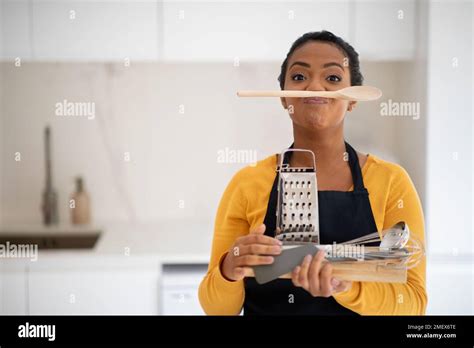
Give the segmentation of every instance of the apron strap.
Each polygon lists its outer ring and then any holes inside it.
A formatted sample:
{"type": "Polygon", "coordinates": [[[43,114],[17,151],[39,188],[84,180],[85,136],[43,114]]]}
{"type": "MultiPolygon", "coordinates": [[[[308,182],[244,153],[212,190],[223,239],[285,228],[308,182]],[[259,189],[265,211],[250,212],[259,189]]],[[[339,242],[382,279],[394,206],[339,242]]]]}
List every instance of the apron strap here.
{"type": "Polygon", "coordinates": [[[351,169],[352,179],[353,179],[354,191],[364,191],[366,190],[363,183],[362,173],[359,162],[358,156],[356,152],[351,145],[346,142],[345,143],[347,153],[348,151],[349,159],[349,165],[351,169]]]}

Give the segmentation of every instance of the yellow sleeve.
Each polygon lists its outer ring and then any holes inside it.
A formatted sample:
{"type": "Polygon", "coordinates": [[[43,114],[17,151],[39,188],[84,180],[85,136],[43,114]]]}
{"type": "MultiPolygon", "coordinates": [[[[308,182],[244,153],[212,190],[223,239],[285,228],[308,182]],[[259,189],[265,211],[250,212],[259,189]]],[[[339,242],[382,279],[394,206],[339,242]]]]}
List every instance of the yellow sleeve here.
{"type": "Polygon", "coordinates": [[[249,226],[246,216],[247,203],[239,184],[239,171],[232,179],[225,191],[221,199],[218,209],[215,221],[214,234],[212,245],[211,257],[207,273],[200,285],[199,290],[199,299],[202,307],[207,315],[238,315],[242,308],[245,294],[243,280],[232,282],[223,277],[220,268],[220,264],[224,256],[230,249],[238,237],[243,236],[249,233],[249,226]]]}
{"type": "MultiPolygon", "coordinates": [[[[408,270],[406,284],[367,282],[354,282],[351,290],[333,295],[337,302],[346,307],[362,315],[421,315],[425,314],[427,299],[425,279],[426,265],[426,259],[424,256],[422,260],[415,268],[408,270]]],[[[387,196],[383,219],[383,229],[387,229],[399,221],[404,221],[408,224],[411,234],[416,236],[424,245],[424,219],[420,201],[413,183],[404,169],[394,164],[390,164],[394,172],[389,182],[389,187],[387,196]]],[[[379,188],[382,192],[387,190],[379,182],[379,188]]]]}

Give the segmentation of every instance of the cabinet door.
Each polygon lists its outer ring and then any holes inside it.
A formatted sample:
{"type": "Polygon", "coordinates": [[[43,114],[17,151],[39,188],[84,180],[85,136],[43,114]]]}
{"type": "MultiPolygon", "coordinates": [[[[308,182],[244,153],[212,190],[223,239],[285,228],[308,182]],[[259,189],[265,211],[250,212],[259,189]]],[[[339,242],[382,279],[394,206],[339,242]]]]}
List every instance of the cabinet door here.
{"type": "Polygon", "coordinates": [[[415,1],[405,0],[362,0],[354,3],[355,29],[355,39],[353,45],[360,55],[362,60],[404,60],[413,59],[415,52],[415,18],[416,14],[415,1]]]}
{"type": "Polygon", "coordinates": [[[0,58],[11,60],[12,59],[19,58],[22,60],[31,58],[31,31],[29,18],[29,5],[27,0],[2,0],[0,3],[0,36],[2,49],[0,52],[0,58]]]}
{"type": "Polygon", "coordinates": [[[348,3],[344,1],[280,2],[208,2],[195,1],[191,2],[163,2],[163,58],[167,60],[190,61],[232,61],[236,59],[244,61],[283,61],[292,43],[300,36],[307,32],[324,29],[329,30],[340,36],[347,37],[349,32],[348,28],[349,8],[348,3]]]}
{"type": "Polygon", "coordinates": [[[131,1],[107,1],[103,2],[93,1],[45,1],[33,0],[34,55],[37,60],[71,60],[75,61],[92,60],[115,60],[122,61],[128,58],[132,60],[143,60],[158,59],[158,3],[154,1],[137,2],[131,1]]]}
{"type": "Polygon", "coordinates": [[[27,270],[28,266],[21,261],[17,262],[8,260],[0,260],[0,315],[23,315],[28,314],[27,301],[27,270]]]}
{"type": "Polygon", "coordinates": [[[158,314],[158,300],[159,270],[128,269],[102,270],[95,271],[74,269],[75,270],[51,271],[32,271],[29,276],[29,298],[30,314],[36,315],[61,314],[148,314],[158,314]]]}
{"type": "Polygon", "coordinates": [[[162,310],[160,314],[167,315],[204,315],[204,311],[200,305],[198,297],[198,286],[192,286],[186,287],[183,286],[179,287],[168,287],[163,289],[162,296],[162,310]]]}
{"type": "Polygon", "coordinates": [[[163,265],[161,283],[161,309],[160,314],[167,315],[203,315],[205,314],[199,302],[198,293],[199,286],[207,271],[207,264],[183,265],[171,265],[163,265]]]}
{"type": "MultiPolygon", "coordinates": [[[[464,258],[460,256],[450,256],[444,255],[436,260],[430,260],[430,256],[428,256],[427,275],[427,288],[428,298],[427,315],[472,315],[474,312],[474,267],[472,255],[464,258]]],[[[432,253],[431,258],[436,258],[432,253]]]]}

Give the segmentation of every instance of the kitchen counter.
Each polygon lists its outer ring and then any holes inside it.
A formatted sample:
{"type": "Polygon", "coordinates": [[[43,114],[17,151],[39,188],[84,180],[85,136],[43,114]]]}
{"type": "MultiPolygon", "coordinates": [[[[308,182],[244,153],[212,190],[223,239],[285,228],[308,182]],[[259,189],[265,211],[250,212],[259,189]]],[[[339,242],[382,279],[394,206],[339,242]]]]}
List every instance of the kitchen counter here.
{"type": "MultiPolygon", "coordinates": [[[[209,262],[213,230],[213,224],[208,221],[189,220],[185,221],[166,220],[161,222],[145,224],[109,223],[93,227],[102,231],[96,245],[90,249],[39,249],[38,254],[38,261],[34,263],[47,265],[51,261],[60,259],[68,262],[79,261],[86,264],[108,263],[119,258],[128,258],[130,263],[155,261],[161,264],[205,264],[209,262]]],[[[2,226],[1,231],[13,232],[20,231],[42,235],[50,233],[77,233],[80,229],[69,226],[59,226],[55,228],[46,228],[42,226],[24,225],[20,226],[2,226]]],[[[9,259],[17,262],[22,259],[9,259]]],[[[22,261],[30,262],[29,258],[22,261]]]]}
{"type": "MultiPolygon", "coordinates": [[[[90,230],[99,229],[103,231],[93,249],[39,249],[36,261],[26,258],[4,258],[0,260],[0,314],[203,314],[197,296],[199,284],[206,272],[210,254],[212,234],[212,224],[204,221],[170,221],[150,224],[135,224],[113,223],[86,229],[90,230]]],[[[81,231],[67,226],[60,226],[52,229],[35,226],[3,226],[0,230],[9,235],[14,231],[30,235],[44,236],[50,233],[57,234],[77,233],[81,231]]]]}

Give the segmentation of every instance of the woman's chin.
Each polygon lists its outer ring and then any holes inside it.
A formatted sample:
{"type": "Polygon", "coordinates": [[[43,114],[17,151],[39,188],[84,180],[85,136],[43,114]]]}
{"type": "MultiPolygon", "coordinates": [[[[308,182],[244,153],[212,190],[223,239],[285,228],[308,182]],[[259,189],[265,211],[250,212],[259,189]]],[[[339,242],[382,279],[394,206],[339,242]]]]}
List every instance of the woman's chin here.
{"type": "Polygon", "coordinates": [[[322,130],[330,127],[328,116],[327,118],[323,113],[318,113],[314,112],[309,115],[308,116],[306,122],[311,129],[322,130]]]}

